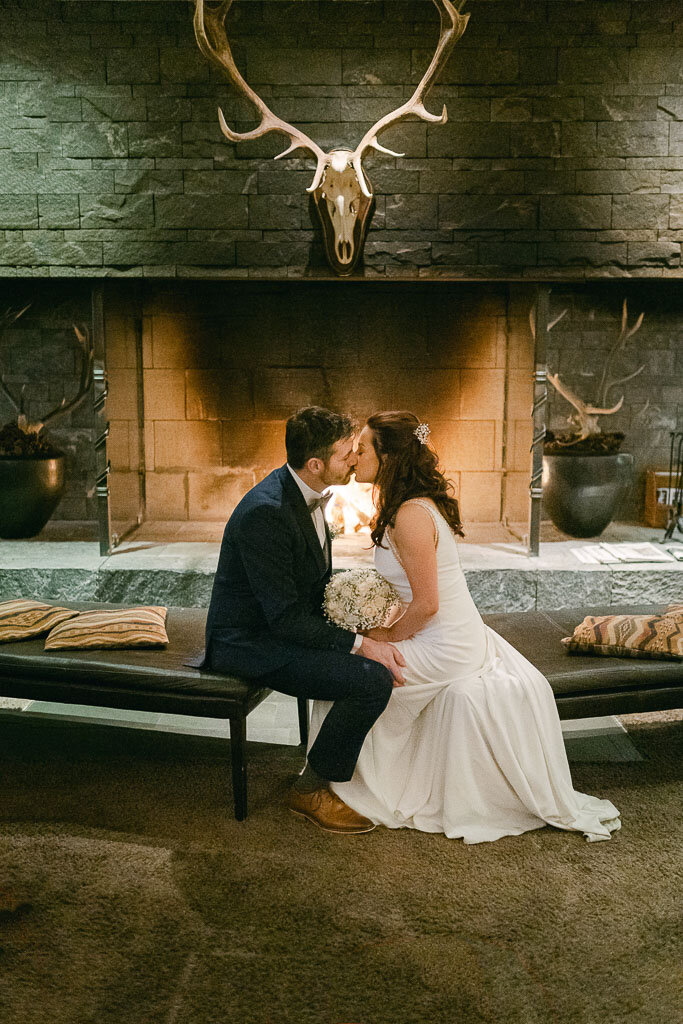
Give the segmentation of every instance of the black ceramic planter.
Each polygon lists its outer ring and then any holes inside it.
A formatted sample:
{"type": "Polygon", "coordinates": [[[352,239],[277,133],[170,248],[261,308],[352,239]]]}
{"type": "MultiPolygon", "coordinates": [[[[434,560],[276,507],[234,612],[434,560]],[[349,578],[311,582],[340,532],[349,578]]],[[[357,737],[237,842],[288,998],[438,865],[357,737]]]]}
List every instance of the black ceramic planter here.
{"type": "Polygon", "coordinates": [[[633,469],[633,455],[626,453],[607,455],[577,455],[568,453],[559,455],[548,455],[543,457],[543,508],[556,527],[570,536],[581,538],[598,536],[610,522],[619,503],[631,484],[633,469]]]}
{"type": "Polygon", "coordinates": [[[0,538],[7,539],[29,538],[39,533],[54,511],[63,493],[65,485],[64,455],[60,454],[54,457],[34,458],[0,457],[0,538]]]}

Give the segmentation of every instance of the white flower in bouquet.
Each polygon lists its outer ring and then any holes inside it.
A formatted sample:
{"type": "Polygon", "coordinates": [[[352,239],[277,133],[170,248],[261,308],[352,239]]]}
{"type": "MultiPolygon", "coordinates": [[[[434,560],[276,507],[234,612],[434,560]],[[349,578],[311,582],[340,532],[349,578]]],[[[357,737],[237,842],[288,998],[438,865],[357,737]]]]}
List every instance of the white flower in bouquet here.
{"type": "Polygon", "coordinates": [[[373,628],[384,625],[392,612],[400,605],[400,595],[394,586],[373,568],[360,568],[335,573],[325,589],[323,608],[328,619],[338,626],[354,631],[373,628]]]}

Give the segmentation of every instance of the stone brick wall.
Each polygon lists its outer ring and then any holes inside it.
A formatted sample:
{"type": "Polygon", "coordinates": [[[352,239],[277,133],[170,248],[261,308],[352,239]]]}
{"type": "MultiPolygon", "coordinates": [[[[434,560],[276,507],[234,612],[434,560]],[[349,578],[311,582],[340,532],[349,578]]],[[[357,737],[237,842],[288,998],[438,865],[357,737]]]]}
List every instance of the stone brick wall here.
{"type": "MultiPolygon", "coordinates": [[[[366,162],[378,199],[360,277],[576,278],[626,275],[680,278],[683,229],[683,10],[679,0],[470,0],[471,21],[429,102],[434,111],[446,100],[450,119],[446,126],[406,123],[385,133],[383,144],[407,154],[399,159],[373,154],[366,162]]],[[[219,101],[229,122],[244,130],[254,126],[253,115],[197,50],[188,3],[97,2],[59,3],[48,0],[0,0],[0,276],[327,277],[319,231],[305,194],[313,173],[308,159],[271,160],[281,148],[280,135],[234,146],[222,137],[215,113],[219,101]]],[[[236,58],[250,82],[274,109],[326,146],[355,144],[369,125],[408,96],[429,62],[437,35],[437,13],[430,2],[263,2],[237,0],[229,17],[236,58]]]]}

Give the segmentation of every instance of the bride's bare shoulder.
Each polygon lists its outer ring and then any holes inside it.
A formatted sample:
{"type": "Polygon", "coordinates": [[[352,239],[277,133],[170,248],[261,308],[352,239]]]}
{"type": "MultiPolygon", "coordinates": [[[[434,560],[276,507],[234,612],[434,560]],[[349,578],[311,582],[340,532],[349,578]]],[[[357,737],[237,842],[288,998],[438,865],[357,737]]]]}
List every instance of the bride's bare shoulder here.
{"type": "Polygon", "coordinates": [[[437,511],[436,505],[431,498],[421,497],[407,499],[401,503],[395,517],[404,516],[410,516],[414,519],[416,514],[423,517],[425,512],[431,514],[437,511]]]}
{"type": "Polygon", "coordinates": [[[428,532],[433,536],[437,531],[435,515],[436,510],[432,501],[425,498],[415,498],[404,501],[399,507],[395,519],[394,533],[400,535],[410,531],[413,535],[416,531],[423,532],[428,532]]]}

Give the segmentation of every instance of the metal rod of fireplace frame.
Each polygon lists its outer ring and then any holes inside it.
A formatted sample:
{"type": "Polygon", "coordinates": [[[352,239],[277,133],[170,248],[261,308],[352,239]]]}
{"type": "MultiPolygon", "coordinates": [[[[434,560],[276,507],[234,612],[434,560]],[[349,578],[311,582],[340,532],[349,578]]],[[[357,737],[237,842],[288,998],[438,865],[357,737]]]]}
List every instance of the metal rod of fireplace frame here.
{"type": "Polygon", "coordinates": [[[136,356],[137,398],[138,457],[138,474],[139,482],[137,527],[142,524],[146,515],[146,458],[144,408],[144,381],[143,358],[143,322],[141,317],[136,317],[135,324],[136,356]]]}
{"type": "Polygon", "coordinates": [[[530,498],[528,555],[534,557],[540,556],[540,533],[542,502],[542,494],[543,450],[546,431],[547,381],[547,339],[548,331],[550,286],[540,285],[537,287],[535,317],[534,390],[532,413],[533,421],[533,438],[531,448],[531,476],[529,488],[530,498]]]}
{"type": "Polygon", "coordinates": [[[105,364],[104,307],[104,284],[100,282],[93,286],[91,296],[94,358],[93,365],[93,401],[95,421],[95,489],[99,538],[100,555],[105,556],[112,552],[112,540],[109,483],[110,464],[107,454],[107,439],[109,432],[106,410],[106,402],[108,386],[105,364]]]}

